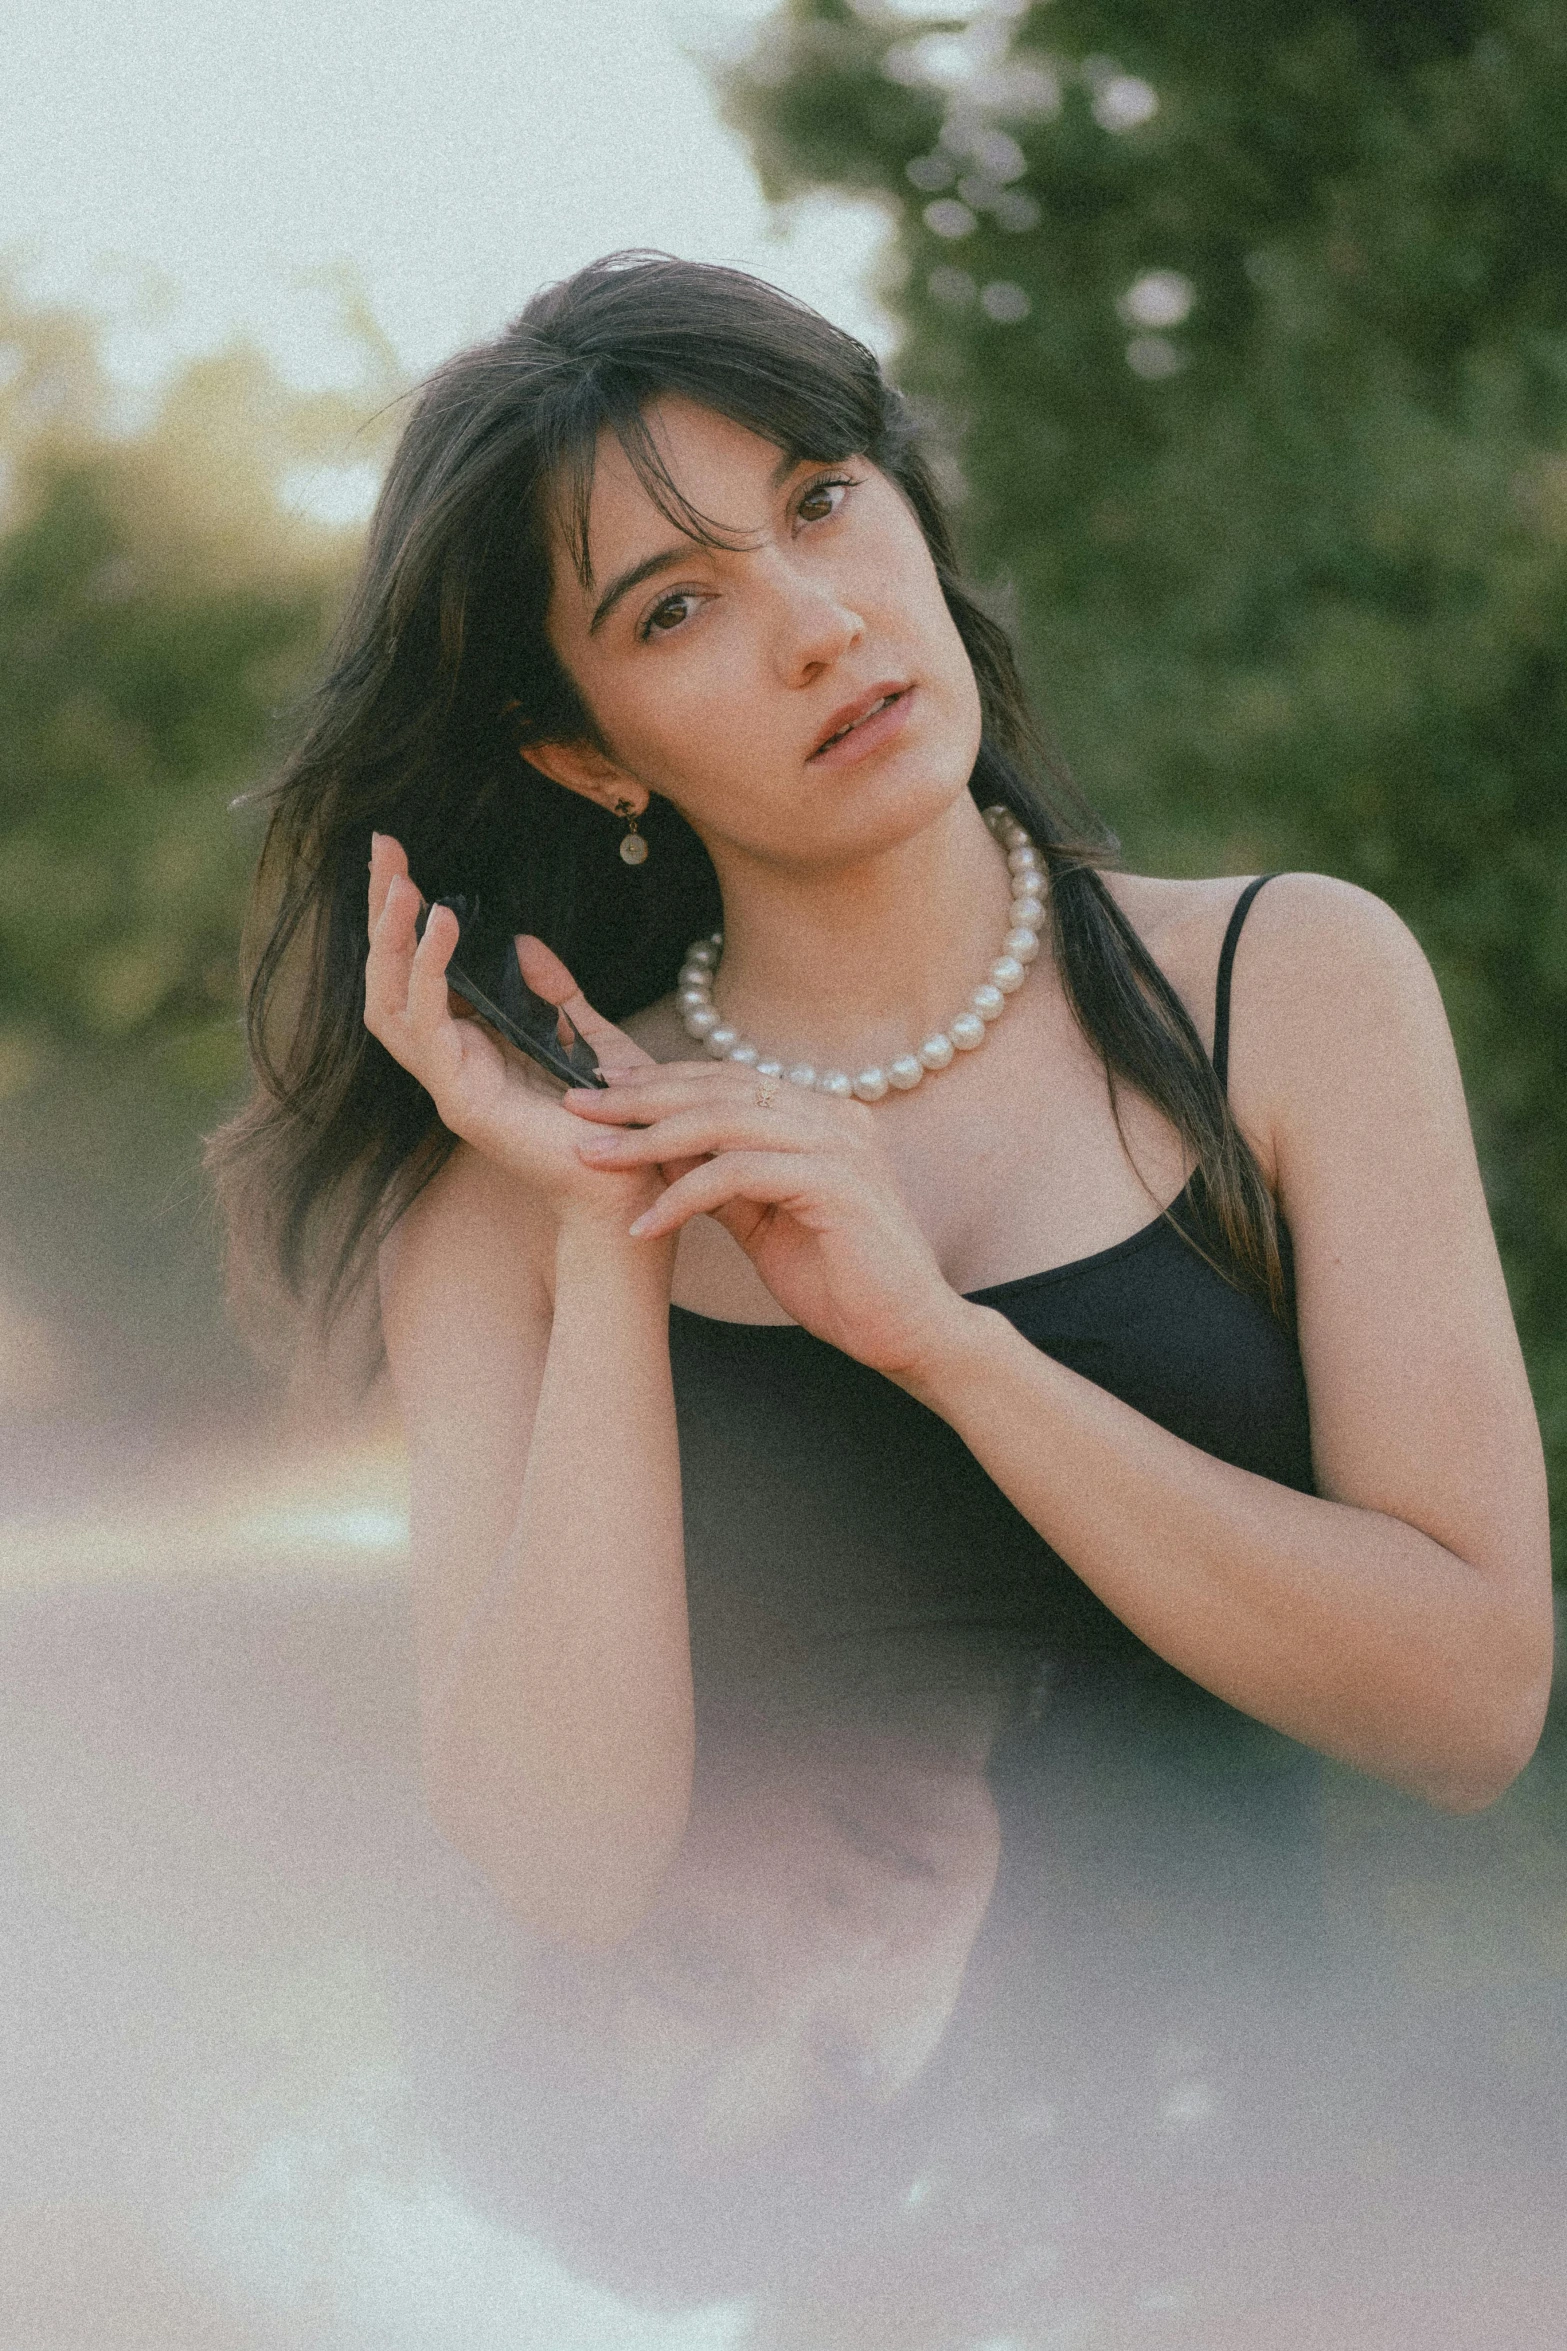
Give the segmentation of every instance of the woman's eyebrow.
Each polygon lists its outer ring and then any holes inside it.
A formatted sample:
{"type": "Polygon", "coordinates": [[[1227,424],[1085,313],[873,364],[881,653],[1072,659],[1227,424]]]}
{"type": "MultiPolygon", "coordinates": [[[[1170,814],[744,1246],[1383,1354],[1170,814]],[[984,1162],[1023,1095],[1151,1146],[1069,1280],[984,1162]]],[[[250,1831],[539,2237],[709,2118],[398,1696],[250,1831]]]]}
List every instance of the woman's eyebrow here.
{"type": "Polygon", "coordinates": [[[688,538],[647,557],[618,576],[607,589],[597,605],[590,623],[589,634],[595,633],[621,598],[650,578],[685,561],[699,542],[688,538]]]}
{"type": "MultiPolygon", "coordinates": [[[[701,546],[704,542],[694,539],[685,539],[646,558],[617,577],[598,602],[589,625],[589,634],[595,634],[620,599],[650,578],[685,561],[693,546],[701,546]]],[[[770,488],[781,488],[807,460],[795,453],[785,450],[770,475],[770,488]]]]}

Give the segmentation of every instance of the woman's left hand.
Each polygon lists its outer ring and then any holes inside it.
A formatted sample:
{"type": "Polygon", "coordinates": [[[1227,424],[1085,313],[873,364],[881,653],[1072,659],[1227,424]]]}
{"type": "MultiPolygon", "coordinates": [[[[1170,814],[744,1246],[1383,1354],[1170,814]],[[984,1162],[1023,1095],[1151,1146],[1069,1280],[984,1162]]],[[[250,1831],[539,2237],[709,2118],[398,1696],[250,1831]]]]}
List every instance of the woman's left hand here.
{"type": "Polygon", "coordinates": [[[670,1184],[630,1229],[639,1237],[667,1236],[698,1214],[712,1214],[740,1243],[781,1308],[808,1331],[895,1380],[916,1377],[961,1306],[899,1190],[867,1105],[831,1097],[724,1062],[679,1062],[620,1076],[604,1091],[569,1093],[565,1105],[593,1125],[578,1147],[589,1164],[613,1168],[701,1161],[670,1184]]]}

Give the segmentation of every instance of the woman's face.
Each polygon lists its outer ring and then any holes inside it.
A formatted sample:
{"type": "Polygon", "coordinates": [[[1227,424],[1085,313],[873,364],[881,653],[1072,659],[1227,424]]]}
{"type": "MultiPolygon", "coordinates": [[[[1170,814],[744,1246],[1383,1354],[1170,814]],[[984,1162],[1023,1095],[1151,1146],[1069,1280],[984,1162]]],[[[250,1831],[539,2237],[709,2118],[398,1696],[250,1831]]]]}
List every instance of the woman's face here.
{"type": "Polygon", "coordinates": [[[680,492],[738,545],[711,548],[678,531],[654,505],[613,433],[598,448],[589,517],[590,582],[585,586],[558,540],[548,624],[551,641],[594,717],[608,760],[579,745],[529,752],[549,772],[609,805],[657,792],[673,802],[723,865],[725,847],[769,864],[812,865],[850,860],[917,832],[965,789],[979,745],[979,692],[917,520],[894,484],[867,461],[796,463],[750,431],[695,403],[674,396],[649,408],[646,419],[680,492]]]}

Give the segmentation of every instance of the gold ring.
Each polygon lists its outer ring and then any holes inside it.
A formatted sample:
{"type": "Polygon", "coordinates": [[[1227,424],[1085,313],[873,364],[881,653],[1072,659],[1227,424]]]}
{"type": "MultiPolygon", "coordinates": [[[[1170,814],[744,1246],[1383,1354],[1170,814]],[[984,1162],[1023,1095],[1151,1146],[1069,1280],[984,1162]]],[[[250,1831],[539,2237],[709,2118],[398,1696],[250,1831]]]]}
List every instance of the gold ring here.
{"type": "Polygon", "coordinates": [[[773,1107],[777,1098],[777,1085],[770,1081],[757,1084],[754,1098],[757,1107],[768,1110],[773,1107]]]}

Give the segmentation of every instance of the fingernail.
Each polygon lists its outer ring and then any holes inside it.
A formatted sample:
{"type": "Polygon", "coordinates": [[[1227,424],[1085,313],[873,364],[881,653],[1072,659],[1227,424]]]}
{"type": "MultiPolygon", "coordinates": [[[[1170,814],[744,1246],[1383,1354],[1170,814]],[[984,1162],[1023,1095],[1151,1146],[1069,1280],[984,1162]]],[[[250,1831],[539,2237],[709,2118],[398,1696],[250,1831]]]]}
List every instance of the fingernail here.
{"type": "Polygon", "coordinates": [[[634,1221],[628,1229],[629,1237],[639,1238],[645,1237],[650,1227],[652,1220],[651,1212],[647,1212],[634,1221]]]}

